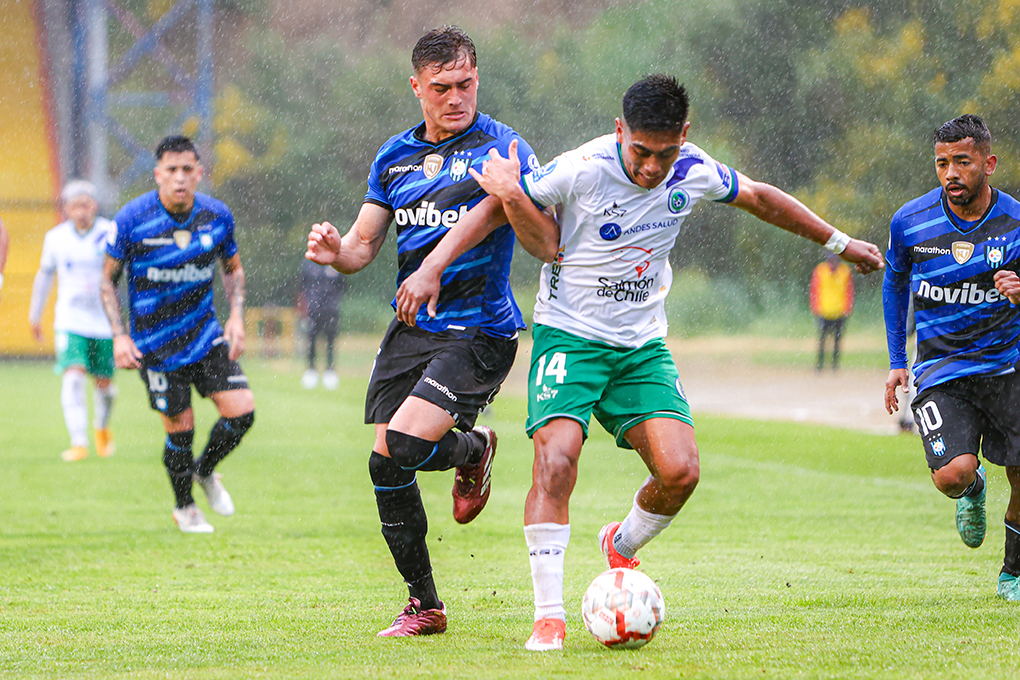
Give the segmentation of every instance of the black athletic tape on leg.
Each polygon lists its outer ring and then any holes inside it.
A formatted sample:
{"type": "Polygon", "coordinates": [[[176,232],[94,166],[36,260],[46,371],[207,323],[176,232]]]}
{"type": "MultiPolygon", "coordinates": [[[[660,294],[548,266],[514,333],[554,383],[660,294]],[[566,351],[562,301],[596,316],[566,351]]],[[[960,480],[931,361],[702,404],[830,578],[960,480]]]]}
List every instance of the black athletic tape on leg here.
{"type": "Polygon", "coordinates": [[[397,568],[406,583],[419,583],[431,574],[431,565],[425,539],[428,527],[427,518],[418,487],[414,479],[414,473],[403,469],[390,459],[373,452],[370,458],[370,471],[373,480],[382,533],[386,541],[397,568]],[[401,474],[411,476],[411,482],[398,486],[387,486],[405,479],[401,474]]]}
{"type": "Polygon", "coordinates": [[[208,442],[196,466],[198,474],[203,477],[208,477],[222,460],[237,447],[248,430],[252,427],[255,416],[254,411],[232,418],[220,418],[214,425],[210,433],[208,442]]]}
{"type": "Polygon", "coordinates": [[[177,508],[184,507],[194,502],[191,492],[194,467],[192,448],[194,433],[193,429],[180,432],[168,433],[166,437],[163,456],[163,461],[168,473],[175,497],[177,508]]]}
{"type": "Polygon", "coordinates": [[[474,453],[479,460],[484,447],[484,440],[475,433],[463,433],[448,431],[437,443],[392,430],[386,430],[386,441],[390,456],[402,467],[409,470],[436,471],[448,470],[468,463],[474,453]]]}
{"type": "Polygon", "coordinates": [[[1005,520],[1005,540],[1004,563],[1002,571],[1011,575],[1020,577],[1020,526],[1005,520]]]}

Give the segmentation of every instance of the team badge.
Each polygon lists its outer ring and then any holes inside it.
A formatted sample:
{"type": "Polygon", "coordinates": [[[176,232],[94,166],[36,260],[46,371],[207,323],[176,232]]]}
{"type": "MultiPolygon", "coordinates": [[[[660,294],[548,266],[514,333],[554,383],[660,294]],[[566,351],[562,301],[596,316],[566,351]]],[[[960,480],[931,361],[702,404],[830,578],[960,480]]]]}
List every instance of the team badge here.
{"type": "Polygon", "coordinates": [[[679,214],[686,208],[690,201],[690,198],[686,191],[679,187],[674,187],[670,192],[668,202],[668,206],[670,211],[675,214],[679,214]]]}
{"type": "Polygon", "coordinates": [[[186,249],[190,244],[192,237],[192,233],[187,230],[177,230],[173,232],[173,239],[178,248],[182,250],[186,249]]]}
{"type": "Polygon", "coordinates": [[[436,154],[429,154],[424,159],[422,165],[423,172],[426,178],[430,180],[436,177],[441,170],[444,162],[443,156],[436,154]]]}
{"type": "Polygon", "coordinates": [[[199,239],[199,241],[203,249],[207,251],[211,249],[213,245],[213,240],[211,234],[202,234],[199,239]]]}
{"type": "Polygon", "coordinates": [[[940,436],[931,442],[931,446],[933,455],[937,457],[943,456],[946,452],[946,446],[942,437],[940,436]]]}
{"type": "Polygon", "coordinates": [[[989,268],[996,269],[1002,266],[1004,258],[1004,246],[986,246],[984,255],[986,264],[989,268]]]}
{"type": "Polygon", "coordinates": [[[532,173],[538,172],[541,168],[538,160],[535,154],[531,154],[528,159],[527,164],[532,173]]]}
{"type": "Polygon", "coordinates": [[[953,242],[951,251],[954,258],[958,264],[962,265],[969,261],[974,251],[974,246],[972,243],[961,241],[953,242]]]}
{"type": "Polygon", "coordinates": [[[555,170],[557,163],[556,158],[544,166],[542,166],[539,170],[532,173],[532,182],[538,182],[555,170]]]}
{"type": "Polygon", "coordinates": [[[458,182],[466,176],[468,167],[468,161],[464,158],[454,158],[451,163],[450,172],[450,177],[453,182],[458,182]]]}

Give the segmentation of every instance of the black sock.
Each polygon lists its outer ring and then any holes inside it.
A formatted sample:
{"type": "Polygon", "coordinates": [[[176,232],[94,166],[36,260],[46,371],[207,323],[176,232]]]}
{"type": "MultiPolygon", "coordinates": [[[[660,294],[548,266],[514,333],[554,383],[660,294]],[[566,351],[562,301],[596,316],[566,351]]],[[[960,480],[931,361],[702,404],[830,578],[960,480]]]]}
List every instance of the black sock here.
{"type": "Polygon", "coordinates": [[[403,468],[391,459],[374,452],[370,458],[370,473],[374,486],[382,532],[398,570],[408,587],[410,596],[418,599],[423,609],[432,609],[441,607],[436,591],[425,538],[428,530],[427,517],[421,499],[414,472],[403,468]]]}
{"type": "Polygon", "coordinates": [[[1005,522],[1005,543],[1004,564],[1002,569],[1002,573],[1006,573],[1012,576],[1020,577],[1020,526],[1007,520],[1005,522]]]}
{"type": "Polygon", "coordinates": [[[465,433],[449,431],[437,442],[433,442],[389,429],[386,434],[386,444],[393,461],[406,470],[441,471],[480,461],[484,451],[485,441],[483,436],[476,432],[465,433]]]}
{"type": "Polygon", "coordinates": [[[978,496],[985,488],[985,481],[980,473],[976,473],[975,481],[968,488],[964,493],[963,496],[974,498],[978,496]]]}
{"type": "Polygon", "coordinates": [[[220,418],[212,428],[206,447],[196,466],[198,476],[205,477],[211,475],[216,465],[224,459],[239,443],[254,421],[254,411],[232,418],[220,418]]]}
{"type": "Polygon", "coordinates": [[[194,470],[192,450],[194,431],[189,430],[167,434],[163,458],[175,496],[177,508],[182,508],[194,502],[191,491],[194,470]]]}

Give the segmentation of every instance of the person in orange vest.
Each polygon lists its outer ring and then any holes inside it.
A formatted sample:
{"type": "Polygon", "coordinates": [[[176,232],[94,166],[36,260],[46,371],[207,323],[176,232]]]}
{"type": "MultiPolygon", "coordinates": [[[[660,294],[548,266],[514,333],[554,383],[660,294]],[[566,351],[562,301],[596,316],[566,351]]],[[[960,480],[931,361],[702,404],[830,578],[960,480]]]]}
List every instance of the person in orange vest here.
{"type": "Polygon", "coordinates": [[[840,344],[844,322],[852,312],[854,301],[854,287],[851,268],[834,254],[814,268],[810,282],[810,307],[813,314],[820,320],[820,333],[817,363],[817,370],[821,371],[824,366],[825,346],[826,338],[830,333],[833,337],[832,370],[838,370],[840,344]]]}

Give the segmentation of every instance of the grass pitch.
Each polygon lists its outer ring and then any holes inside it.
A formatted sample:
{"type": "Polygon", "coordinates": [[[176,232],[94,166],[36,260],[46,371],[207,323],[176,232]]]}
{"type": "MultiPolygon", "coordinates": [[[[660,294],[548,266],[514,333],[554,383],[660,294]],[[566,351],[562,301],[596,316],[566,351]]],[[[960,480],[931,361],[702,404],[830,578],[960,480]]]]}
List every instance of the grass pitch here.
{"type": "MultiPolygon", "coordinates": [[[[572,507],[572,540],[566,562],[567,639],[564,653],[533,654],[522,649],[531,627],[531,583],[521,524],[524,497],[530,482],[531,444],[523,432],[525,399],[502,395],[485,421],[500,433],[493,492],[487,509],[471,526],[457,526],[450,515],[451,472],[419,475],[430,518],[430,546],[438,584],[451,616],[446,635],[400,641],[374,637],[401,609],[407,595],[381,538],[367,468],[372,429],[360,423],[369,356],[345,358],[353,375],[335,392],[301,390],[298,368],[286,362],[246,362],[257,401],[256,425],[237,452],[219,467],[239,509],[231,519],[208,513],[215,535],[181,535],[171,521],[172,495],[160,461],[163,437],[136,375],[119,371],[120,396],[113,419],[119,450],[114,458],[66,464],[57,455],[67,444],[59,404],[59,379],[42,363],[0,363],[0,666],[4,678],[698,678],[1008,678],[1020,669],[1020,606],[997,600],[993,589],[1001,562],[1006,484],[1000,468],[990,469],[989,538],[979,551],[965,548],[953,530],[953,504],[931,488],[918,442],[911,437],[881,437],[811,426],[697,418],[703,482],[672,529],[642,551],[643,569],[659,583],[666,600],[666,622],[655,640],[638,651],[607,651],[588,636],[578,616],[583,589],[604,568],[594,538],[602,523],[623,517],[645,473],[635,455],[618,449],[596,425],[585,450],[572,507]]],[[[216,415],[206,401],[198,401],[196,449],[200,449],[216,415]]]]}

